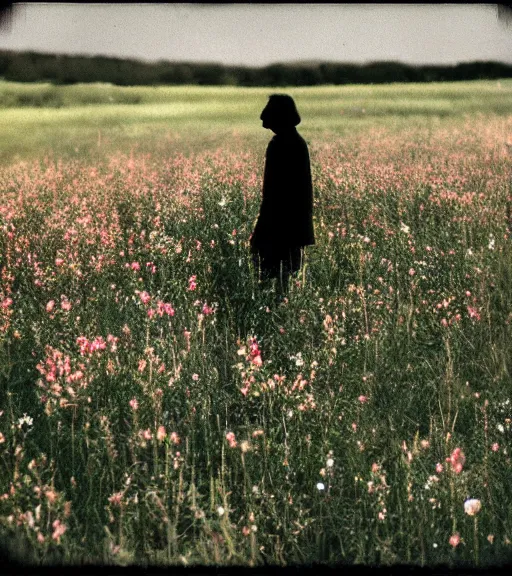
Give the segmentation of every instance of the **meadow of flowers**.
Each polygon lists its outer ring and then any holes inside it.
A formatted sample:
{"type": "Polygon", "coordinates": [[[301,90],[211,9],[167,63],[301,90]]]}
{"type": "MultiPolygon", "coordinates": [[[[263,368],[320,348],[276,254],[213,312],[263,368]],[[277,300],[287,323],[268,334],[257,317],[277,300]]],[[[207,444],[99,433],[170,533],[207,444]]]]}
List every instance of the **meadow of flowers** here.
{"type": "MultiPolygon", "coordinates": [[[[4,544],[33,562],[71,562],[195,564],[286,564],[319,562],[496,565],[512,557],[511,436],[512,410],[512,237],[506,209],[512,199],[511,166],[512,104],[507,115],[482,110],[460,117],[371,122],[350,133],[350,117],[343,135],[314,129],[316,119],[303,116],[304,134],[309,144],[314,182],[316,246],[307,248],[305,266],[291,283],[287,299],[277,301],[272,287],[258,287],[252,273],[247,243],[259,208],[264,151],[270,132],[256,136],[226,129],[220,139],[201,139],[181,151],[178,141],[169,152],[134,151],[122,146],[99,157],[41,156],[5,162],[0,169],[0,535],[4,544]]],[[[266,95],[253,113],[256,127],[266,95]]],[[[510,88],[502,94],[510,105],[510,88]]]]}

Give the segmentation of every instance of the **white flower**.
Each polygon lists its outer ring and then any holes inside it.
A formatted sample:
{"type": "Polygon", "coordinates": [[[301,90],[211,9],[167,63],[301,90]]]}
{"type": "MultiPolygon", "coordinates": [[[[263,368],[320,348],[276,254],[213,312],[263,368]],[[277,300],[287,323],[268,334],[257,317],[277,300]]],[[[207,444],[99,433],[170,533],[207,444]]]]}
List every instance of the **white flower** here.
{"type": "Polygon", "coordinates": [[[488,246],[489,250],[494,250],[495,244],[495,240],[493,235],[491,233],[489,237],[489,242],[488,246]]]}
{"type": "Polygon", "coordinates": [[[500,422],[498,425],[497,423],[497,428],[499,432],[504,433],[504,427],[500,422]]]}
{"type": "Polygon", "coordinates": [[[410,228],[402,222],[401,222],[400,226],[400,230],[403,232],[408,234],[410,232],[410,228]]]}
{"type": "Polygon", "coordinates": [[[223,207],[227,205],[227,201],[226,198],[223,197],[219,203],[217,204],[221,207],[223,207]]]}
{"type": "Polygon", "coordinates": [[[32,426],[33,422],[33,419],[25,413],[24,413],[23,417],[18,420],[19,426],[21,427],[25,422],[28,426],[32,426]]]}
{"type": "Polygon", "coordinates": [[[467,514],[471,516],[475,515],[479,512],[481,508],[481,504],[480,500],[476,499],[469,499],[464,502],[464,509],[467,514]]]}
{"type": "Polygon", "coordinates": [[[220,505],[217,509],[217,511],[219,515],[219,516],[223,516],[224,512],[225,514],[225,509],[221,506],[220,505]]]}
{"type": "Polygon", "coordinates": [[[295,360],[295,363],[297,367],[303,366],[304,364],[304,359],[303,361],[301,352],[299,352],[294,356],[290,356],[290,359],[295,360]]]}
{"type": "Polygon", "coordinates": [[[317,483],[317,485],[316,486],[319,491],[321,491],[325,489],[325,487],[323,483],[317,483]]]}
{"type": "Polygon", "coordinates": [[[252,525],[251,528],[252,532],[255,532],[253,533],[257,532],[257,527],[256,525],[252,525]]]}
{"type": "Polygon", "coordinates": [[[333,467],[334,463],[334,460],[331,458],[329,458],[326,463],[327,467],[329,468],[333,467]]]}

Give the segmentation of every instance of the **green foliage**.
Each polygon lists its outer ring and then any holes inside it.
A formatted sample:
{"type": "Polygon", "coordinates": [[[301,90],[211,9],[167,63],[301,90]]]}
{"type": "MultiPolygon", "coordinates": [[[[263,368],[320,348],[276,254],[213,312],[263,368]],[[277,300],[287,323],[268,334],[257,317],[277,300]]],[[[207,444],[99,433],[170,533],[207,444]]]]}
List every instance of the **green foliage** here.
{"type": "Polygon", "coordinates": [[[247,243],[259,207],[264,151],[268,137],[257,120],[268,94],[268,89],[205,87],[31,86],[4,82],[0,89],[4,101],[61,102],[4,110],[0,123],[4,145],[13,134],[19,139],[3,154],[0,175],[0,535],[8,548],[34,561],[51,564],[76,562],[247,565],[329,562],[436,565],[495,565],[511,558],[511,387],[512,257],[506,215],[510,201],[509,154],[503,140],[512,125],[508,114],[510,81],[425,86],[297,88],[290,91],[297,101],[310,151],[314,184],[316,245],[306,249],[306,263],[282,298],[274,285],[258,285],[251,267],[247,243]],[[473,517],[463,510],[467,499],[479,499],[482,509],[473,517]]]}

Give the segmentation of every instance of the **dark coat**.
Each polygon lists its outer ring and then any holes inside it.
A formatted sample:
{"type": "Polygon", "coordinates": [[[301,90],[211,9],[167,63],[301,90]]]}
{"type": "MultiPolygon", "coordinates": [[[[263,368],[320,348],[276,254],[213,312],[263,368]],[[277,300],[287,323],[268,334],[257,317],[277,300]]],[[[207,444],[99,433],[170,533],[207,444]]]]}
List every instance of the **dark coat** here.
{"type": "Polygon", "coordinates": [[[307,144],[294,127],[283,133],[276,134],[267,147],[263,184],[262,201],[258,219],[251,240],[252,252],[279,254],[284,254],[291,249],[315,244],[313,221],[313,193],[309,154],[307,144]]]}

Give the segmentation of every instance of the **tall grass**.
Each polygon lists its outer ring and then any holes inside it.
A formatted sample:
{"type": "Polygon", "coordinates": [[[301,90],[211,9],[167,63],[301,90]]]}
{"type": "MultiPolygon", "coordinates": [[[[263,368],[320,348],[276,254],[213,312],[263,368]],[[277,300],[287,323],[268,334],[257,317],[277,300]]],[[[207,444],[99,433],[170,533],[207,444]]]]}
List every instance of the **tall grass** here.
{"type": "MultiPolygon", "coordinates": [[[[308,126],[314,180],[316,245],[307,249],[306,266],[292,282],[287,299],[279,301],[274,286],[257,286],[248,256],[248,240],[259,206],[265,134],[220,132],[216,139],[203,141],[208,121],[199,119],[197,131],[183,136],[190,148],[151,153],[120,147],[92,158],[50,157],[8,163],[1,169],[0,400],[0,530],[4,541],[33,561],[192,564],[282,564],[319,562],[489,565],[510,559],[512,501],[510,497],[512,310],[510,237],[506,227],[506,203],[510,196],[510,157],[505,145],[512,119],[482,110],[482,116],[426,121],[348,124],[342,134],[324,130],[318,116],[308,126]],[[476,516],[466,503],[473,498],[481,503],[476,516]]],[[[143,122],[135,111],[124,121],[143,122]]],[[[70,146],[84,143],[76,132],[70,146]]]]}

